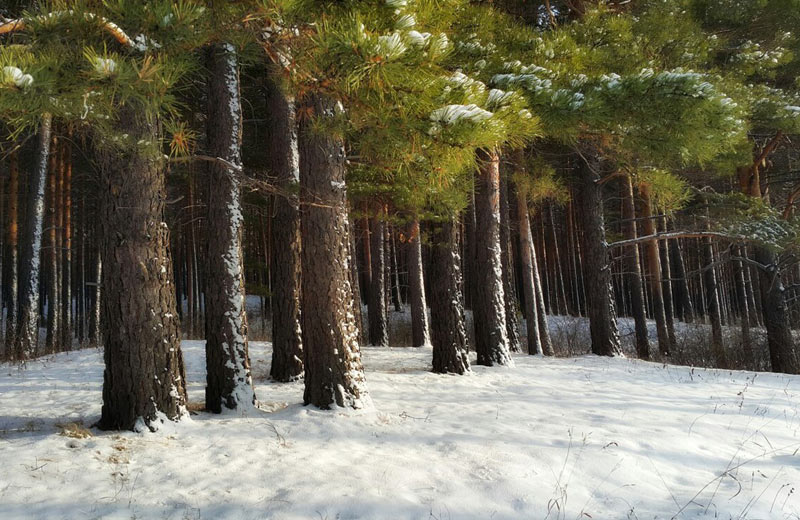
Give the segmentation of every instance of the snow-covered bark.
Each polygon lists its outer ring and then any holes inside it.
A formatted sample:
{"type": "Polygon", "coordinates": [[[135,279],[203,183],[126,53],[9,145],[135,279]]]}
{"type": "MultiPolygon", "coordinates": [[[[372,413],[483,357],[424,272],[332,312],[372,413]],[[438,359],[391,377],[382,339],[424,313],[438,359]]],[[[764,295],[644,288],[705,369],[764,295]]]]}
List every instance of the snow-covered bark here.
{"type": "Polygon", "coordinates": [[[21,265],[23,269],[21,274],[19,304],[19,315],[15,350],[17,359],[26,359],[36,354],[38,339],[39,289],[41,270],[40,258],[42,243],[45,206],[45,189],[52,128],[52,116],[46,112],[42,117],[39,128],[39,143],[36,168],[28,189],[31,196],[29,218],[22,241],[24,247],[21,265]]]}
{"type": "Polygon", "coordinates": [[[173,279],[168,225],[162,221],[166,198],[164,161],[160,150],[153,144],[160,141],[158,124],[144,116],[132,101],[119,109],[112,127],[115,132],[129,134],[132,143],[143,144],[119,147],[100,138],[94,140],[97,163],[100,167],[99,206],[100,247],[102,251],[102,327],[105,364],[102,413],[98,425],[104,429],[155,429],[166,420],[177,420],[186,414],[185,372],[180,344],[180,333],[173,279]]]}
{"type": "Polygon", "coordinates": [[[434,281],[431,285],[430,303],[431,309],[431,341],[433,348],[432,371],[438,373],[448,373],[463,374],[470,371],[468,338],[466,333],[460,264],[461,260],[458,250],[458,233],[457,218],[453,218],[444,222],[433,223],[431,270],[430,277],[434,281]]]}
{"type": "Polygon", "coordinates": [[[500,239],[500,192],[499,156],[496,150],[478,150],[479,169],[476,179],[475,207],[476,215],[475,239],[476,245],[475,274],[477,278],[473,306],[475,326],[475,345],[479,364],[490,366],[495,364],[504,365],[514,365],[510,356],[506,328],[506,321],[500,239]]]}
{"type": "Polygon", "coordinates": [[[229,166],[241,167],[241,140],[242,124],[238,66],[235,49],[229,43],[213,46],[209,54],[209,76],[207,130],[208,146],[210,155],[224,160],[228,164],[213,163],[208,166],[208,231],[212,239],[208,240],[208,246],[205,300],[207,376],[206,397],[206,409],[213,411],[249,409],[255,401],[248,352],[242,245],[243,218],[241,210],[239,173],[229,166]]]}
{"type": "Polygon", "coordinates": [[[355,304],[349,279],[350,263],[349,228],[345,175],[345,151],[342,141],[336,137],[315,131],[311,117],[334,118],[341,105],[321,94],[311,93],[306,97],[304,109],[309,116],[300,121],[299,149],[300,159],[302,254],[302,272],[314,275],[302,277],[302,329],[305,354],[305,381],[304,402],[325,409],[336,406],[359,409],[372,405],[366,386],[353,308],[355,304]]]}

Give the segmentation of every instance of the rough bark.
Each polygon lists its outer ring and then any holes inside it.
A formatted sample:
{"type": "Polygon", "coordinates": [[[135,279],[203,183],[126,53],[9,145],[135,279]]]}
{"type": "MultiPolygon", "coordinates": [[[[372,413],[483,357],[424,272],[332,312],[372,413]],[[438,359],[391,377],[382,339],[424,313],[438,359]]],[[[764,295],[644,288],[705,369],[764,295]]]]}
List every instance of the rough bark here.
{"type": "Polygon", "coordinates": [[[27,223],[22,241],[23,247],[21,262],[22,270],[20,279],[19,306],[19,316],[15,342],[16,359],[27,359],[37,354],[40,293],[41,262],[40,257],[42,247],[45,206],[45,187],[49,160],[52,125],[52,116],[46,113],[42,117],[39,128],[39,139],[36,169],[30,180],[29,188],[30,198],[27,223]]]}
{"type": "MultiPolygon", "coordinates": [[[[300,159],[302,254],[302,272],[314,275],[302,277],[302,328],[305,353],[305,380],[304,403],[327,409],[334,405],[352,408],[361,408],[369,405],[370,401],[365,382],[353,309],[353,294],[347,277],[350,268],[349,229],[345,179],[345,153],[343,143],[337,138],[314,129],[310,117],[300,120],[299,150],[300,159]]],[[[316,117],[327,119],[334,118],[342,106],[323,95],[311,92],[306,101],[306,112],[316,117]]]]}
{"type": "MultiPolygon", "coordinates": [[[[164,167],[161,151],[151,144],[118,148],[99,137],[95,141],[95,152],[100,169],[99,203],[100,244],[103,259],[102,284],[103,288],[101,329],[103,334],[105,366],[103,390],[103,404],[99,426],[103,429],[155,429],[163,419],[176,420],[185,414],[186,388],[175,295],[172,289],[172,271],[168,226],[162,221],[166,197],[164,167]]],[[[146,120],[131,104],[118,111],[114,131],[129,134],[131,143],[159,143],[158,124],[146,120]]]]}
{"type": "Polygon", "coordinates": [[[421,242],[421,230],[419,220],[415,218],[409,223],[407,244],[408,250],[409,278],[409,300],[411,313],[412,335],[412,346],[417,347],[430,345],[430,333],[427,312],[427,303],[425,290],[421,242]]]}
{"type": "Polygon", "coordinates": [[[465,327],[464,306],[461,284],[460,256],[458,250],[458,219],[454,217],[446,221],[432,224],[431,279],[436,281],[431,287],[430,297],[431,313],[431,341],[433,348],[432,370],[436,373],[446,373],[463,374],[469,371],[469,345],[465,327]]]}
{"type": "MultiPolygon", "coordinates": [[[[207,376],[205,397],[206,409],[219,414],[224,407],[230,410],[251,408],[255,402],[248,350],[247,326],[243,263],[242,236],[244,220],[241,211],[240,181],[236,169],[215,162],[208,164],[207,231],[212,239],[207,241],[205,288],[205,327],[207,376]]],[[[242,123],[238,67],[235,49],[229,44],[220,44],[210,48],[208,61],[207,144],[210,156],[221,158],[236,167],[241,167],[241,145],[242,123]]]]}
{"type": "MultiPolygon", "coordinates": [[[[635,322],[635,342],[637,354],[640,359],[650,359],[650,343],[648,333],[642,280],[641,265],[638,245],[634,243],[625,254],[625,268],[628,284],[632,314],[635,322]]],[[[632,239],[637,237],[636,217],[633,185],[630,176],[625,176],[623,183],[623,218],[625,222],[624,228],[626,238],[632,239]]]]}
{"type": "Polygon", "coordinates": [[[71,143],[72,131],[70,127],[67,132],[67,141],[62,144],[63,158],[63,202],[62,206],[63,216],[62,220],[63,224],[61,287],[62,291],[61,296],[61,341],[62,347],[70,350],[72,346],[72,249],[72,148],[71,143]]]}
{"type": "Polygon", "coordinates": [[[287,382],[301,378],[303,374],[303,349],[301,326],[301,250],[300,217],[298,205],[299,165],[297,124],[294,100],[287,97],[274,81],[269,81],[267,88],[267,102],[270,120],[267,135],[267,145],[276,186],[287,195],[275,197],[273,215],[271,268],[272,337],[273,347],[270,375],[276,381],[287,382]]]}
{"type": "Polygon", "coordinates": [[[476,179],[475,209],[476,215],[475,240],[476,248],[473,311],[475,327],[475,339],[478,364],[489,366],[496,364],[503,365],[513,365],[509,350],[506,328],[506,323],[500,240],[500,192],[499,156],[496,150],[478,150],[479,168],[476,179]]]}
{"type": "Polygon", "coordinates": [[[603,208],[602,188],[597,182],[599,172],[603,171],[603,163],[594,157],[593,152],[590,148],[584,152],[575,171],[576,177],[576,194],[579,219],[583,224],[583,235],[584,273],[588,303],[587,312],[590,324],[591,344],[592,353],[599,355],[614,356],[621,354],[612,289],[611,265],[606,241],[603,208]]]}
{"type": "Polygon", "coordinates": [[[59,250],[59,218],[60,213],[59,200],[60,155],[60,145],[58,136],[53,135],[51,142],[51,153],[49,158],[48,192],[47,246],[48,270],[48,278],[46,288],[47,313],[46,322],[45,352],[53,353],[59,350],[60,340],[60,323],[59,250]]]}
{"type": "Polygon", "coordinates": [[[369,344],[375,346],[388,346],[388,338],[386,294],[386,263],[384,232],[385,225],[382,219],[382,208],[378,208],[370,223],[371,275],[371,281],[369,289],[368,310],[369,344]]]}
{"type": "Polygon", "coordinates": [[[757,246],[754,250],[754,260],[767,268],[759,270],[759,276],[763,319],[766,330],[772,371],[793,374],[800,374],[800,358],[796,349],[789,324],[789,313],[779,269],[776,264],[776,257],[773,252],[763,247],[757,246]]]}

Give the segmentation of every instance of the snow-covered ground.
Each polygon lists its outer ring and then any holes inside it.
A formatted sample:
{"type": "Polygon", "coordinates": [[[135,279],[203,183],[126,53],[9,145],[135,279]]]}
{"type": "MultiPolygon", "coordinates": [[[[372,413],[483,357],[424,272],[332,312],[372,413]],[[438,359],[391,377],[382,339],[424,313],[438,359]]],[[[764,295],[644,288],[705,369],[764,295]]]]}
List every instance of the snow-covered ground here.
{"type": "MultiPolygon", "coordinates": [[[[429,374],[430,349],[363,349],[375,410],[356,414],[325,412],[301,406],[302,384],[268,383],[269,345],[257,342],[250,347],[263,411],[247,417],[202,414],[153,434],[97,432],[85,439],[60,436],[58,424],[81,420],[88,426],[100,416],[102,357],[98,350],[78,351],[31,362],[26,369],[0,364],[0,519],[32,518],[315,519],[667,519],[671,518],[800,519],[800,377],[697,369],[598,357],[546,359],[517,355],[515,369],[475,367],[473,374],[461,377],[429,374]]],[[[193,402],[203,398],[204,360],[202,342],[186,341],[184,345],[193,402]]]]}

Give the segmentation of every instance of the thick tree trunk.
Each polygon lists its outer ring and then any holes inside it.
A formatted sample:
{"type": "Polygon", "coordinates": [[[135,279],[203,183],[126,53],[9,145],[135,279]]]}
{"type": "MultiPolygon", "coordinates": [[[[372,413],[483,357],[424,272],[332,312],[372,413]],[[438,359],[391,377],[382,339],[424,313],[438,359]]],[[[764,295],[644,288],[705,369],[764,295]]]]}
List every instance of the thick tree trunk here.
{"type": "Polygon", "coordinates": [[[592,352],[598,355],[615,356],[621,354],[611,282],[611,269],[605,233],[603,210],[602,188],[597,182],[597,173],[603,170],[603,164],[592,156],[587,156],[586,160],[580,158],[576,173],[577,184],[576,188],[577,206],[579,210],[579,219],[583,224],[583,252],[585,256],[584,273],[588,301],[587,310],[590,326],[592,352]]]}
{"type": "MultiPolygon", "coordinates": [[[[218,163],[210,163],[208,171],[207,227],[211,240],[207,240],[205,325],[207,373],[205,399],[207,409],[218,414],[224,408],[231,410],[251,408],[255,402],[248,350],[247,325],[242,246],[243,218],[241,211],[239,171],[218,163]]],[[[209,52],[209,76],[207,111],[207,139],[210,156],[220,158],[237,167],[241,167],[241,145],[242,123],[238,67],[236,53],[232,45],[226,43],[212,47],[209,52]]]]}
{"type": "Polygon", "coordinates": [[[517,299],[515,295],[514,271],[514,257],[511,236],[511,226],[509,196],[509,173],[501,163],[500,183],[500,245],[501,251],[500,256],[502,269],[506,322],[506,332],[510,352],[520,352],[518,309],[517,299]]]}
{"type": "Polygon", "coordinates": [[[15,342],[16,359],[27,359],[37,354],[40,294],[41,256],[45,207],[45,187],[49,160],[52,126],[52,116],[46,113],[42,117],[39,129],[39,145],[35,171],[31,178],[29,186],[30,199],[27,222],[23,239],[23,249],[21,261],[22,270],[20,283],[18,324],[15,342]]]}
{"type": "MultiPolygon", "coordinates": [[[[653,315],[656,322],[656,326],[659,349],[662,355],[669,355],[671,348],[670,338],[667,324],[663,292],[659,247],[657,240],[652,240],[645,243],[645,247],[649,287],[650,285],[651,302],[653,306],[653,315]]],[[[656,234],[656,225],[654,219],[654,209],[652,201],[650,185],[642,182],[639,186],[639,192],[642,199],[642,217],[643,233],[647,236],[656,234]]]]}
{"type": "Polygon", "coordinates": [[[273,223],[271,236],[272,248],[270,271],[272,295],[272,334],[273,348],[270,375],[276,381],[287,382],[301,378],[303,374],[303,349],[301,326],[301,251],[300,214],[298,206],[299,168],[297,125],[294,100],[287,98],[275,81],[269,81],[267,88],[267,101],[270,119],[267,136],[267,144],[276,185],[286,195],[274,197],[273,223]]]}
{"type": "Polygon", "coordinates": [[[172,288],[172,270],[168,228],[163,219],[166,194],[164,168],[160,150],[156,147],[160,137],[157,123],[147,122],[130,105],[120,110],[116,131],[128,134],[131,142],[153,143],[141,148],[136,145],[123,149],[108,146],[107,140],[97,139],[95,152],[100,166],[100,243],[104,267],[102,274],[103,333],[105,366],[103,390],[103,404],[99,426],[103,429],[155,429],[162,420],[177,420],[186,413],[185,373],[180,343],[180,333],[174,292],[172,288]]]}
{"type": "Polygon", "coordinates": [[[431,312],[431,341],[433,348],[432,371],[438,373],[446,373],[463,374],[469,371],[469,347],[465,324],[463,296],[461,289],[461,279],[460,256],[458,252],[458,230],[457,217],[432,225],[432,248],[430,278],[437,281],[432,284],[430,296],[431,312]]]}
{"type": "MultiPolygon", "coordinates": [[[[302,272],[314,275],[302,277],[302,329],[305,354],[305,383],[304,402],[325,409],[335,405],[351,408],[361,408],[371,404],[365,382],[353,309],[353,295],[348,278],[351,260],[349,250],[349,229],[345,177],[345,153],[343,143],[338,139],[314,130],[311,118],[301,119],[299,144],[300,160],[302,252],[302,272]]],[[[330,119],[335,117],[341,105],[322,95],[309,93],[306,111],[316,117],[330,119]]]]}
{"type": "Polygon", "coordinates": [[[370,226],[371,272],[371,281],[369,290],[368,313],[369,337],[369,344],[375,346],[388,346],[388,338],[386,294],[386,277],[384,229],[385,225],[382,219],[383,209],[379,208],[371,220],[370,226]]]}
{"type": "Polygon", "coordinates": [[[412,346],[419,347],[430,345],[430,333],[427,312],[427,304],[424,281],[421,241],[420,221],[415,218],[410,222],[408,230],[408,243],[409,287],[409,299],[411,311],[412,337],[412,346]]]}
{"type": "Polygon", "coordinates": [[[754,260],[767,268],[759,270],[762,308],[764,324],[767,331],[767,337],[772,371],[793,374],[800,374],[800,358],[795,347],[789,322],[789,315],[782,281],[774,253],[763,247],[756,246],[754,250],[754,260]]]}
{"type": "Polygon", "coordinates": [[[9,251],[8,256],[8,297],[6,301],[7,310],[6,333],[5,341],[6,355],[13,358],[15,354],[14,349],[17,325],[18,289],[18,269],[19,261],[18,254],[19,232],[19,173],[18,152],[14,150],[9,157],[9,189],[7,242],[9,251]]]}
{"type": "Polygon", "coordinates": [[[473,307],[475,327],[475,339],[478,364],[489,366],[496,364],[503,365],[513,365],[509,350],[506,328],[506,323],[500,240],[500,189],[499,156],[496,150],[478,150],[479,169],[476,180],[475,210],[476,214],[475,243],[476,241],[475,284],[473,307]]]}
{"type": "MultiPolygon", "coordinates": [[[[632,244],[625,256],[625,270],[628,283],[631,309],[635,325],[635,344],[638,357],[647,360],[650,356],[650,344],[647,325],[646,312],[642,282],[641,266],[638,245],[632,244]]],[[[626,239],[637,239],[637,232],[633,185],[630,176],[625,176],[623,183],[623,218],[626,222],[624,227],[626,239]]]]}

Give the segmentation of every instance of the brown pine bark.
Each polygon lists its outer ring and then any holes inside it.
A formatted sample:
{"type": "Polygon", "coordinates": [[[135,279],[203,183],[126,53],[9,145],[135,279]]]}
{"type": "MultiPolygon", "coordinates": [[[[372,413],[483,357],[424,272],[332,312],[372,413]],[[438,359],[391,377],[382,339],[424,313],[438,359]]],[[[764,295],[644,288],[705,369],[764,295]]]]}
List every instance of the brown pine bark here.
{"type": "Polygon", "coordinates": [[[62,239],[61,258],[62,262],[61,279],[62,292],[61,297],[61,347],[71,351],[72,343],[72,213],[72,171],[73,167],[71,138],[72,130],[71,125],[67,131],[67,139],[62,146],[63,159],[62,222],[62,239]]]}
{"type": "Polygon", "coordinates": [[[500,237],[500,188],[499,155],[496,150],[482,150],[477,151],[479,167],[476,179],[475,208],[476,217],[475,238],[476,248],[473,311],[475,327],[475,344],[478,364],[489,366],[498,365],[513,365],[508,346],[502,273],[500,237]]]}
{"type": "MultiPolygon", "coordinates": [[[[653,240],[644,243],[647,269],[647,278],[650,289],[651,301],[653,308],[653,315],[656,322],[656,326],[659,349],[662,355],[669,355],[671,348],[670,336],[668,331],[663,293],[662,277],[659,248],[657,240],[653,240]]],[[[639,191],[642,201],[642,221],[643,233],[647,236],[656,234],[655,216],[650,185],[646,183],[639,183],[639,191]]]]}
{"type": "Polygon", "coordinates": [[[205,292],[206,386],[205,399],[208,410],[219,414],[223,408],[230,410],[247,409],[255,404],[248,349],[246,302],[244,282],[242,238],[244,220],[241,209],[241,192],[238,168],[242,166],[241,153],[242,123],[238,65],[235,49],[231,44],[223,43],[212,47],[209,51],[208,63],[207,140],[210,156],[223,159],[235,167],[229,167],[216,162],[208,164],[207,229],[212,239],[207,241],[205,292]]]}
{"type": "MultiPolygon", "coordinates": [[[[185,414],[186,393],[185,377],[175,296],[172,286],[172,270],[168,227],[162,220],[166,196],[164,166],[160,150],[147,147],[116,148],[99,137],[95,142],[95,153],[100,169],[99,203],[100,244],[103,259],[102,282],[103,318],[100,322],[103,334],[105,366],[103,390],[103,404],[99,426],[103,429],[155,429],[163,419],[176,420],[185,414]]],[[[131,104],[119,110],[114,130],[131,136],[131,142],[159,143],[160,133],[157,123],[146,120],[131,104]]]]}
{"type": "Polygon", "coordinates": [[[287,382],[301,378],[303,374],[303,348],[301,326],[301,249],[300,214],[298,205],[299,167],[297,123],[294,100],[287,97],[278,84],[271,80],[267,84],[266,92],[270,118],[266,140],[276,187],[286,195],[274,197],[270,275],[271,279],[272,327],[273,348],[270,375],[276,381],[287,382]]]}
{"type": "MultiPolygon", "coordinates": [[[[353,295],[348,278],[351,259],[349,251],[349,228],[345,176],[345,153],[343,144],[338,138],[315,131],[310,116],[300,120],[299,148],[300,164],[302,252],[302,272],[314,275],[302,277],[302,329],[305,352],[305,380],[304,403],[327,409],[334,405],[352,408],[361,408],[369,405],[370,401],[366,387],[353,311],[353,295]]],[[[310,93],[306,99],[304,112],[316,117],[329,119],[335,117],[341,106],[329,98],[317,93],[310,93]]]]}
{"type": "MultiPolygon", "coordinates": [[[[632,314],[635,324],[635,344],[638,357],[647,360],[650,356],[650,344],[647,325],[646,312],[642,282],[641,264],[638,245],[634,243],[625,254],[625,268],[628,285],[632,314]]],[[[623,218],[625,222],[624,229],[626,238],[631,239],[637,238],[636,216],[633,185],[630,176],[625,176],[623,182],[623,218]]]]}
{"type": "Polygon", "coordinates": [[[598,172],[603,172],[606,165],[596,158],[595,151],[590,147],[585,147],[575,172],[576,182],[576,205],[579,209],[578,219],[583,223],[583,235],[584,273],[587,297],[587,314],[590,322],[591,350],[595,355],[616,356],[621,354],[611,282],[611,269],[604,225],[602,188],[598,183],[598,172]]]}
{"type": "Polygon", "coordinates": [[[430,277],[437,282],[431,285],[430,297],[431,315],[431,343],[433,347],[432,371],[436,373],[446,373],[463,374],[469,371],[469,346],[465,323],[463,295],[461,289],[461,271],[458,244],[458,219],[454,217],[443,222],[432,223],[432,247],[430,277]]]}
{"type": "Polygon", "coordinates": [[[527,350],[529,355],[544,355],[544,346],[539,325],[539,299],[536,294],[534,275],[538,274],[533,260],[535,253],[530,224],[527,200],[523,191],[516,189],[518,225],[520,242],[521,269],[524,300],[524,310],[527,332],[527,350]]]}

